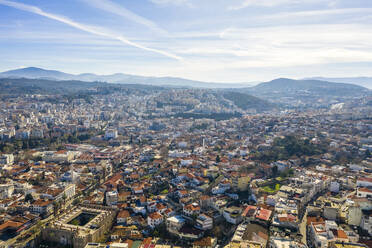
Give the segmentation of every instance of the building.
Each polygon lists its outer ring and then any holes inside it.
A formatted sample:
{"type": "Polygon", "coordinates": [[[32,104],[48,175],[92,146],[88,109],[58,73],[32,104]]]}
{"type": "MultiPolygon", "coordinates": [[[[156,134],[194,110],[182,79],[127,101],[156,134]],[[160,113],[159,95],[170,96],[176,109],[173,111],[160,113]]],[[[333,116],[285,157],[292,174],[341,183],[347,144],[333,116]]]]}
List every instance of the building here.
{"type": "Polygon", "coordinates": [[[366,188],[358,188],[357,191],[357,196],[363,198],[367,198],[372,199],[372,189],[366,188]]]}
{"type": "Polygon", "coordinates": [[[307,245],[300,243],[288,238],[276,237],[272,237],[271,239],[270,237],[269,248],[307,248],[307,245]]]}
{"type": "Polygon", "coordinates": [[[106,197],[106,204],[109,206],[117,205],[118,201],[118,192],[116,191],[108,191],[108,193],[107,191],[105,195],[106,197]]]}
{"type": "Polygon", "coordinates": [[[118,136],[118,131],[115,129],[108,129],[107,131],[106,129],[105,135],[105,139],[116,139],[118,136]]]}
{"type": "Polygon", "coordinates": [[[62,151],[48,151],[44,152],[42,157],[45,162],[50,163],[54,162],[55,163],[60,163],[71,162],[74,158],[74,154],[73,152],[61,150],[62,151]]]}
{"type": "Polygon", "coordinates": [[[79,181],[79,174],[73,170],[72,166],[70,170],[65,172],[60,179],[62,181],[60,182],[75,183],[79,181]]]}
{"type": "Polygon", "coordinates": [[[310,224],[309,239],[312,245],[313,246],[317,248],[326,247],[328,247],[330,242],[348,242],[350,241],[345,231],[336,224],[336,222],[327,220],[324,222],[313,222],[310,224]]]}
{"type": "Polygon", "coordinates": [[[15,187],[13,184],[1,184],[0,187],[0,199],[5,199],[10,198],[13,194],[15,187]]]}
{"type": "Polygon", "coordinates": [[[188,216],[192,216],[197,215],[199,214],[201,209],[198,203],[193,203],[188,205],[187,205],[183,207],[183,211],[184,215],[188,216]]]}
{"type": "Polygon", "coordinates": [[[194,242],[192,247],[195,248],[212,248],[216,247],[217,243],[217,239],[215,238],[210,237],[206,237],[204,238],[203,238],[194,242]]]}
{"type": "Polygon", "coordinates": [[[130,216],[129,212],[126,210],[122,210],[118,213],[117,220],[117,224],[126,224],[128,219],[130,216]]]}
{"type": "Polygon", "coordinates": [[[14,155],[12,154],[2,154],[4,155],[0,155],[0,165],[9,165],[13,164],[14,160],[14,155]]]}
{"type": "Polygon", "coordinates": [[[50,200],[46,200],[41,199],[34,201],[30,206],[30,211],[35,213],[42,214],[49,214],[52,212],[53,208],[53,202],[50,200]]]}
{"type": "Polygon", "coordinates": [[[117,210],[113,208],[93,205],[82,205],[72,209],[59,217],[42,230],[41,238],[46,241],[67,246],[79,248],[84,248],[89,243],[98,242],[111,227],[117,212],[117,210]]]}
{"type": "Polygon", "coordinates": [[[160,213],[156,212],[152,212],[154,213],[150,213],[147,218],[147,222],[148,224],[151,228],[155,228],[156,226],[161,224],[162,222],[163,224],[163,217],[160,213]]]}
{"type": "Polygon", "coordinates": [[[42,129],[33,129],[31,132],[31,137],[38,138],[42,138],[44,137],[44,133],[42,129]]]}
{"type": "Polygon", "coordinates": [[[330,191],[334,193],[338,193],[340,189],[340,185],[339,183],[334,181],[335,182],[331,182],[330,185],[330,191]]]}
{"type": "Polygon", "coordinates": [[[372,178],[364,177],[362,177],[358,179],[357,182],[357,187],[372,187],[372,178]]]}
{"type": "Polygon", "coordinates": [[[105,244],[95,243],[89,243],[84,247],[87,248],[127,248],[129,247],[128,243],[120,243],[115,242],[111,243],[109,245],[105,244]]]}
{"type": "Polygon", "coordinates": [[[264,248],[260,243],[251,241],[232,241],[223,248],[264,248]]]}
{"type": "Polygon", "coordinates": [[[57,185],[53,185],[47,188],[45,191],[41,192],[40,196],[45,199],[47,199],[57,201],[66,201],[74,197],[75,195],[75,191],[76,187],[75,184],[59,184],[57,185]]]}
{"type": "Polygon", "coordinates": [[[332,242],[329,244],[329,248],[368,248],[368,246],[363,244],[347,242],[348,243],[342,242],[332,242]]]}
{"type": "Polygon", "coordinates": [[[195,227],[202,230],[209,230],[213,228],[213,219],[210,217],[204,214],[200,214],[197,218],[195,227]]]}
{"type": "Polygon", "coordinates": [[[372,235],[372,210],[363,210],[362,213],[362,215],[360,227],[366,231],[371,235],[372,235]]]}
{"type": "Polygon", "coordinates": [[[174,234],[178,234],[179,231],[185,223],[185,219],[183,217],[179,216],[173,216],[166,219],[166,223],[167,231],[174,234]]]}
{"type": "Polygon", "coordinates": [[[228,222],[235,225],[240,223],[242,220],[242,212],[241,208],[232,206],[233,207],[226,207],[223,212],[223,216],[227,222],[228,222]]]}

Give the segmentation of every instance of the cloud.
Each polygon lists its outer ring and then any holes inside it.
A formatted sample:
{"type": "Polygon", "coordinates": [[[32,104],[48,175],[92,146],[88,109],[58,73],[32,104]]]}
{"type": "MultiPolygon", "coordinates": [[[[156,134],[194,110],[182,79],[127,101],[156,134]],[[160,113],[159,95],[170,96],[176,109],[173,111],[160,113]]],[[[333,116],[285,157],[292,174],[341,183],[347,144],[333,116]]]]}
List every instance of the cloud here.
{"type": "MultiPolygon", "coordinates": [[[[231,6],[230,5],[229,10],[239,10],[247,7],[254,6],[269,7],[273,7],[282,5],[293,4],[315,3],[320,2],[325,2],[329,4],[329,0],[245,0],[239,5],[235,6],[231,6]]],[[[336,5],[336,0],[332,2],[332,6],[336,5]]]]}
{"type": "Polygon", "coordinates": [[[238,10],[251,6],[258,6],[271,7],[279,5],[286,4],[294,2],[299,2],[296,0],[244,0],[240,5],[234,6],[229,7],[230,10],[238,10]]]}
{"type": "Polygon", "coordinates": [[[347,24],[319,24],[315,25],[300,25],[282,26],[258,28],[230,28],[223,31],[220,36],[222,41],[209,42],[196,41],[188,44],[188,49],[179,50],[178,53],[186,56],[195,56],[195,65],[200,61],[210,67],[230,69],[259,68],[286,68],[299,66],[347,63],[372,62],[372,29],[369,25],[347,24]]]}
{"type": "Polygon", "coordinates": [[[282,12],[275,14],[267,15],[258,17],[261,19],[266,19],[270,20],[271,19],[292,18],[321,16],[325,16],[328,17],[331,15],[336,15],[355,14],[368,13],[372,13],[372,8],[343,8],[339,9],[335,9],[315,10],[306,11],[288,12],[282,12]]]}
{"type": "Polygon", "coordinates": [[[147,47],[129,40],[123,36],[103,30],[99,28],[79,23],[69,19],[69,18],[53,14],[46,12],[35,6],[15,2],[6,0],[0,0],[0,4],[15,8],[21,10],[29,12],[55,20],[68,25],[75,28],[92,34],[108,38],[120,41],[124,44],[128,45],[144,50],[160,54],[165,56],[171,58],[178,60],[182,60],[182,58],[178,56],[168,52],[161,50],[147,47]]]}
{"type": "Polygon", "coordinates": [[[157,24],[150,20],[136,14],[124,7],[109,0],[81,0],[83,1],[94,7],[114,14],[125,18],[142,25],[147,27],[154,31],[163,35],[168,35],[167,31],[159,27],[157,24]]]}
{"type": "Polygon", "coordinates": [[[189,7],[193,7],[193,4],[188,0],[151,0],[149,1],[155,4],[162,5],[184,5],[189,7]]]}

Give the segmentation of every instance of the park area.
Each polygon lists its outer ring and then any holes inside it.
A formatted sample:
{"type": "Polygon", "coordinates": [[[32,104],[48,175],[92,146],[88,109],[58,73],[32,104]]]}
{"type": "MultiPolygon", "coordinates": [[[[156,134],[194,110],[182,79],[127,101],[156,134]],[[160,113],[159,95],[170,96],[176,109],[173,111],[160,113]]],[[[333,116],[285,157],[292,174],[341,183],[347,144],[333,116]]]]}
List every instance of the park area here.
{"type": "Polygon", "coordinates": [[[277,183],[276,183],[274,184],[267,185],[261,188],[261,190],[267,193],[268,193],[272,194],[277,192],[277,190],[278,192],[281,186],[281,184],[277,183]]]}

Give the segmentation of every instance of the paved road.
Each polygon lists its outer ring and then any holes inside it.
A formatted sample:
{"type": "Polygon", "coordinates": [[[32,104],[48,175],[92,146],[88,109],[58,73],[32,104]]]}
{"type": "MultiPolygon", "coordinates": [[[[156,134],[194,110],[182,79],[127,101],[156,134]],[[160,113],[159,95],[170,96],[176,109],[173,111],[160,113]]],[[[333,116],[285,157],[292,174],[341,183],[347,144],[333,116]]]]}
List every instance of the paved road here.
{"type": "Polygon", "coordinates": [[[303,217],[302,222],[300,224],[300,232],[302,235],[302,242],[303,244],[307,244],[306,230],[307,216],[307,211],[305,211],[305,213],[303,217]]]}

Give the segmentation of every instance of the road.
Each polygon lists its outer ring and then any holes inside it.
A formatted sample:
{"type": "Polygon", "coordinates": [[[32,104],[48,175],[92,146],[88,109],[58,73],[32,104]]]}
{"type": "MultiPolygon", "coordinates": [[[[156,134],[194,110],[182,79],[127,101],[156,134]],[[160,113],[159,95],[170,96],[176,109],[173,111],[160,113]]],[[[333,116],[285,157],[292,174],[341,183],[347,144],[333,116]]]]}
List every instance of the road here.
{"type": "Polygon", "coordinates": [[[305,211],[305,213],[300,224],[300,232],[302,235],[302,240],[301,240],[303,244],[307,244],[306,227],[307,219],[307,211],[305,211]]]}

